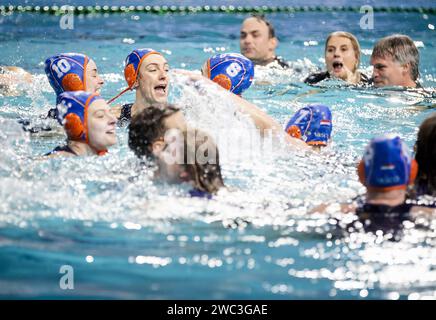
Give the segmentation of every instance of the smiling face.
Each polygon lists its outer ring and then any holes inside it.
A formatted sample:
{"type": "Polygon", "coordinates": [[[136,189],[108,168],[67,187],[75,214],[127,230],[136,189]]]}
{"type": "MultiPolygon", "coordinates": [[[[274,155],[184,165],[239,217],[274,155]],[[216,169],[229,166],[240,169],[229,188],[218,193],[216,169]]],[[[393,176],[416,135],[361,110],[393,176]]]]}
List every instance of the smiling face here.
{"type": "Polygon", "coordinates": [[[387,56],[385,57],[375,57],[371,59],[371,64],[373,67],[373,74],[374,84],[376,87],[393,86],[413,86],[414,83],[412,79],[411,81],[409,67],[408,65],[402,65],[398,62],[393,60],[391,56],[387,56]]]}
{"type": "Polygon", "coordinates": [[[273,59],[275,55],[275,49],[277,46],[277,39],[274,37],[270,37],[269,29],[265,22],[252,17],[245,20],[242,25],[240,33],[240,50],[243,55],[254,62],[260,64],[273,59]]]}
{"type": "Polygon", "coordinates": [[[90,93],[98,93],[99,95],[102,85],[103,87],[104,82],[102,78],[100,76],[97,69],[96,63],[91,59],[90,59],[87,65],[85,74],[85,78],[86,86],[85,90],[90,93]]]}
{"type": "Polygon", "coordinates": [[[358,65],[358,55],[355,51],[351,40],[345,37],[337,36],[332,36],[328,41],[326,48],[325,55],[326,65],[328,72],[333,76],[345,80],[348,78],[348,74],[347,69],[353,73],[355,73],[357,69],[358,65]]]}
{"type": "Polygon", "coordinates": [[[164,57],[158,54],[151,54],[143,60],[141,65],[137,80],[140,93],[145,101],[150,104],[161,103],[166,103],[168,98],[168,77],[169,67],[168,63],[164,57]]]}
{"type": "Polygon", "coordinates": [[[106,102],[102,99],[98,99],[93,102],[89,107],[87,113],[87,120],[88,142],[89,145],[96,150],[105,150],[109,147],[117,143],[115,127],[116,129],[116,118],[112,114],[109,107],[106,102]]]}

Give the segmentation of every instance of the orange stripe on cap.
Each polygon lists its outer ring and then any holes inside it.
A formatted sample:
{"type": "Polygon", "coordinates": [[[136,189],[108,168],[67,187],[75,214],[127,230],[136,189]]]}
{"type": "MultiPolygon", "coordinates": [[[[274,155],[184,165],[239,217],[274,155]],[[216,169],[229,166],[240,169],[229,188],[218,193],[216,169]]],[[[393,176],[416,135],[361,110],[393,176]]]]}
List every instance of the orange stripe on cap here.
{"type": "Polygon", "coordinates": [[[86,91],[87,91],[86,88],[86,75],[87,71],[86,73],[88,62],[88,56],[85,55],[84,63],[83,68],[83,90],[86,91]]]}
{"type": "Polygon", "coordinates": [[[88,127],[87,123],[88,117],[88,112],[89,104],[92,98],[98,95],[99,94],[91,94],[88,98],[85,103],[84,110],[84,126],[85,136],[86,140],[85,140],[88,145],[89,143],[88,127]]]}
{"type": "Polygon", "coordinates": [[[125,89],[109,100],[108,99],[107,103],[110,104],[115,100],[128,91],[132,89],[128,88],[125,88],[125,89]]]}

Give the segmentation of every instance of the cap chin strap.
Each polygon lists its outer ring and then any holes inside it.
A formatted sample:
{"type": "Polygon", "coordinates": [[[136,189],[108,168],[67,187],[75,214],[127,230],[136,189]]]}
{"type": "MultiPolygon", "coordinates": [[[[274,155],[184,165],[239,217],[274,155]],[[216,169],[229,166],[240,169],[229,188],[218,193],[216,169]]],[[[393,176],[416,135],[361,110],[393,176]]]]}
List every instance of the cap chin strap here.
{"type": "Polygon", "coordinates": [[[132,89],[128,87],[128,88],[125,89],[115,96],[108,101],[107,103],[110,104],[115,100],[117,99],[122,95],[132,89]]]}

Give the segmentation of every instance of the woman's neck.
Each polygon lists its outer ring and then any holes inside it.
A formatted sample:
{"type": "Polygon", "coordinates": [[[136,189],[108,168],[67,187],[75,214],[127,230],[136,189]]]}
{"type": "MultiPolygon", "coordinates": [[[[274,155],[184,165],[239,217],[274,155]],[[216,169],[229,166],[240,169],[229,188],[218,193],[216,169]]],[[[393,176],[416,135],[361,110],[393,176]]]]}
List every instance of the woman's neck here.
{"type": "Polygon", "coordinates": [[[137,89],[136,92],[136,98],[134,103],[131,109],[131,114],[132,118],[137,114],[149,107],[150,107],[150,103],[146,101],[146,100],[142,95],[139,89],[137,89]]]}
{"type": "Polygon", "coordinates": [[[96,150],[89,146],[87,143],[79,141],[70,141],[72,140],[68,141],[68,146],[76,155],[81,156],[92,155],[96,155],[98,154],[96,150]]]}
{"type": "Polygon", "coordinates": [[[385,192],[377,192],[369,191],[368,189],[366,196],[366,202],[372,204],[378,204],[390,206],[397,206],[405,202],[406,196],[406,190],[393,190],[385,192]]]}

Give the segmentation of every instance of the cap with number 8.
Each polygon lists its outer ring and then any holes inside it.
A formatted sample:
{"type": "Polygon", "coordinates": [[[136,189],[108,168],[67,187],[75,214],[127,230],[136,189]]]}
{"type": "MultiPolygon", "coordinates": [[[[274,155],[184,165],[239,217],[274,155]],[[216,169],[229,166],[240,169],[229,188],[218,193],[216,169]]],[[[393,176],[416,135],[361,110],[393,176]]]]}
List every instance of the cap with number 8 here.
{"type": "Polygon", "coordinates": [[[243,91],[249,88],[253,80],[254,74],[254,67],[252,62],[241,54],[235,53],[228,53],[216,55],[208,59],[206,63],[206,69],[205,71],[209,79],[217,83],[224,88],[236,94],[241,95],[243,91]]]}

